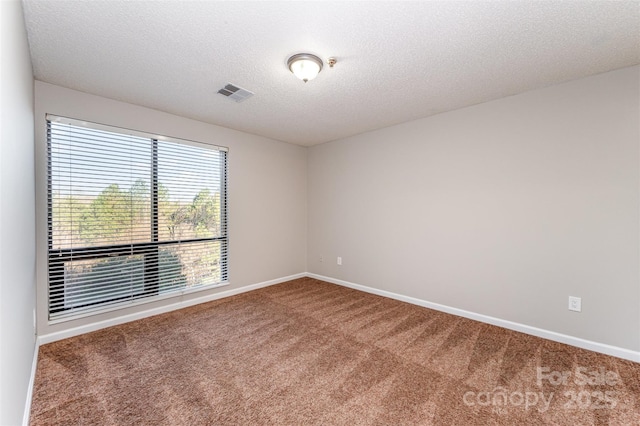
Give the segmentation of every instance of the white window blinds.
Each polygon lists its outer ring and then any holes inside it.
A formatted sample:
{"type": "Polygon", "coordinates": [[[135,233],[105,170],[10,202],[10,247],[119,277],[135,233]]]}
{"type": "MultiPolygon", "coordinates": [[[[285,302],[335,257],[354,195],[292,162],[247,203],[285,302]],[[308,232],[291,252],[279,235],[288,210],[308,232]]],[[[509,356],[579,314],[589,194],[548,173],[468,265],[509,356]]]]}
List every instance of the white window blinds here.
{"type": "Polygon", "coordinates": [[[49,320],[67,318],[156,299],[188,290],[225,284],[227,280],[227,152],[225,148],[174,139],[47,115],[48,168],[48,222],[49,320]]]}

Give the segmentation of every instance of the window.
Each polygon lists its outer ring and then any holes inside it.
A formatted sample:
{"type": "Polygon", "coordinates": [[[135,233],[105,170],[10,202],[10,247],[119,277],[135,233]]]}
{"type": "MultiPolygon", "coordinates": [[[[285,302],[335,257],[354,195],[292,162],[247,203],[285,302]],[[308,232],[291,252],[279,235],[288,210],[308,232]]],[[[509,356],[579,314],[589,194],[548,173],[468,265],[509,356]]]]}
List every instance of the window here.
{"type": "Polygon", "coordinates": [[[73,317],[156,299],[195,289],[226,284],[228,280],[227,261],[227,149],[47,115],[48,168],[48,307],[50,320],[73,317]]]}

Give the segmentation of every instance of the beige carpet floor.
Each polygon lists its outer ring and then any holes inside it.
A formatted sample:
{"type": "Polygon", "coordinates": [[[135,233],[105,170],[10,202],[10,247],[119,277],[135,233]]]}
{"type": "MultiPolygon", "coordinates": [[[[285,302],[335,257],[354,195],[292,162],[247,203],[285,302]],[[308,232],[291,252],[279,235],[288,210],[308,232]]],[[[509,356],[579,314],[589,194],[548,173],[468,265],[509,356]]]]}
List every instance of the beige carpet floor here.
{"type": "Polygon", "coordinates": [[[45,345],[40,348],[31,413],[31,425],[493,425],[543,425],[640,425],[640,364],[611,357],[308,278],[304,278],[45,345]]]}

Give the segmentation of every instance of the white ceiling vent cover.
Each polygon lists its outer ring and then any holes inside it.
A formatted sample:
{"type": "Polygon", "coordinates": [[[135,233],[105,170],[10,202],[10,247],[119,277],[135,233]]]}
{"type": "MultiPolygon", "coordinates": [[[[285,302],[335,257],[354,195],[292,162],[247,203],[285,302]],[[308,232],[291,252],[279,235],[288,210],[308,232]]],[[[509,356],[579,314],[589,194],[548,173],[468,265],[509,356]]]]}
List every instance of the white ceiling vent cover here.
{"type": "Polygon", "coordinates": [[[221,94],[233,100],[238,103],[243,101],[254,95],[254,93],[245,89],[239,87],[232,84],[227,84],[224,88],[220,89],[217,93],[221,94]]]}

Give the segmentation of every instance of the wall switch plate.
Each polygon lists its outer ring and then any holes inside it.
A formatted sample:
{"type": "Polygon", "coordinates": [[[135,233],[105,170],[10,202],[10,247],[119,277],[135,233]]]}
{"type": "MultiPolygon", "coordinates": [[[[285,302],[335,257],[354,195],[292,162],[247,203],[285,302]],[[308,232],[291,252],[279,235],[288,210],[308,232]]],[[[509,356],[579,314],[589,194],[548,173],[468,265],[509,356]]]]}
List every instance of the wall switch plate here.
{"type": "Polygon", "coordinates": [[[337,265],[342,265],[342,257],[337,257],[337,265]]]}
{"type": "Polygon", "coordinates": [[[568,309],[572,311],[581,312],[581,298],[579,297],[569,296],[568,307],[568,309]]]}

